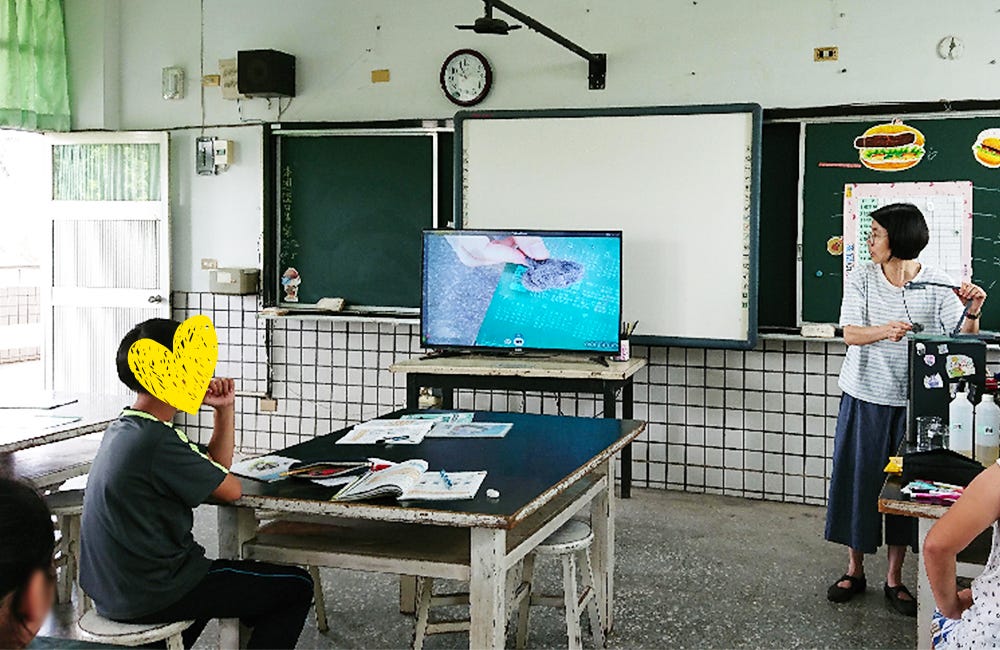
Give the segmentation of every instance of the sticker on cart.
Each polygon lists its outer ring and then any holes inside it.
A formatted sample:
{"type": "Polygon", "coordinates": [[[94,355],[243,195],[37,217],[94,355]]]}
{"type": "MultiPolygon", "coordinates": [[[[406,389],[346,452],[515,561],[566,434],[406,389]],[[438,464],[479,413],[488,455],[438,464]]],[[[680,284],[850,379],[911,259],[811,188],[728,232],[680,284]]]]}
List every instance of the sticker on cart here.
{"type": "Polygon", "coordinates": [[[954,378],[970,376],[975,374],[976,370],[972,358],[966,355],[955,354],[949,355],[946,359],[946,373],[949,378],[954,378]]]}
{"type": "Polygon", "coordinates": [[[924,362],[927,366],[931,367],[935,364],[936,360],[936,356],[932,354],[928,354],[923,357],[924,362]]]}
{"type": "Polygon", "coordinates": [[[938,354],[944,355],[948,354],[948,348],[947,344],[941,344],[937,346],[937,350],[938,354]]]}
{"type": "Polygon", "coordinates": [[[925,389],[936,389],[944,387],[944,381],[939,373],[935,373],[935,374],[924,377],[923,382],[925,389]]]}
{"type": "Polygon", "coordinates": [[[918,355],[922,355],[926,354],[926,348],[925,343],[919,342],[915,344],[915,350],[918,355]]]}

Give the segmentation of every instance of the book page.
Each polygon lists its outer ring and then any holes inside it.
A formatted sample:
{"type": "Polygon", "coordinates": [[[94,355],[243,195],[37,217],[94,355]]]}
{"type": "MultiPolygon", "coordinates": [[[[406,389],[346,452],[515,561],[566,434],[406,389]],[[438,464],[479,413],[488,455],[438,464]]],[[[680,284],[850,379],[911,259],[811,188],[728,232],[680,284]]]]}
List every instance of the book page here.
{"type": "Polygon", "coordinates": [[[486,470],[472,472],[448,472],[447,477],[451,482],[451,486],[446,482],[439,472],[425,472],[417,484],[407,490],[400,496],[400,500],[466,500],[474,498],[487,474],[486,470]]]}
{"type": "Polygon", "coordinates": [[[403,444],[419,444],[434,424],[434,420],[374,420],[357,425],[334,444],[376,444],[380,443],[403,444]]]}
{"type": "Polygon", "coordinates": [[[458,422],[438,422],[425,437],[460,438],[503,438],[512,427],[512,423],[476,422],[462,423],[458,422]]]}
{"type": "Polygon", "coordinates": [[[238,462],[234,462],[230,468],[230,472],[235,475],[268,482],[273,482],[283,478],[282,473],[287,471],[290,466],[299,461],[293,458],[284,457],[279,455],[266,455],[260,457],[242,460],[238,462]]]}
{"type": "Polygon", "coordinates": [[[427,470],[428,464],[425,460],[415,459],[396,464],[386,469],[369,472],[354,482],[348,485],[335,496],[334,500],[357,500],[387,495],[400,495],[418,482],[427,470]]]}

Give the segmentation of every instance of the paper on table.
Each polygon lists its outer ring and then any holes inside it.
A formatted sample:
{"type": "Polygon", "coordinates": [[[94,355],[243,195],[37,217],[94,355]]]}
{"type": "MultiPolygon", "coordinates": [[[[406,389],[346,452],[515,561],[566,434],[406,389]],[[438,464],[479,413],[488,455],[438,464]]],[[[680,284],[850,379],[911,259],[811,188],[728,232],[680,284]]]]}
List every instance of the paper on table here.
{"type": "Polygon", "coordinates": [[[277,455],[267,455],[244,460],[232,464],[229,471],[236,475],[268,482],[274,482],[282,479],[281,474],[287,471],[290,466],[299,460],[277,455]]]}
{"type": "Polygon", "coordinates": [[[453,412],[449,413],[420,413],[401,416],[401,420],[430,420],[440,422],[472,422],[474,417],[474,413],[464,412],[453,412]]]}
{"type": "Polygon", "coordinates": [[[357,425],[334,444],[376,444],[380,443],[403,444],[419,444],[435,423],[429,420],[373,420],[357,425]]]}
{"type": "Polygon", "coordinates": [[[453,422],[438,422],[425,437],[460,438],[503,438],[512,427],[512,423],[478,422],[459,423],[453,422]]]}
{"type": "Polygon", "coordinates": [[[18,430],[26,432],[41,431],[66,425],[81,420],[81,417],[73,416],[63,416],[41,415],[21,411],[12,410],[0,412],[0,430],[18,430]]]}
{"type": "Polygon", "coordinates": [[[446,472],[451,483],[450,487],[444,480],[439,472],[425,472],[419,482],[411,488],[406,490],[398,499],[403,500],[466,500],[474,498],[487,474],[487,471],[474,471],[470,472],[446,472]]]}

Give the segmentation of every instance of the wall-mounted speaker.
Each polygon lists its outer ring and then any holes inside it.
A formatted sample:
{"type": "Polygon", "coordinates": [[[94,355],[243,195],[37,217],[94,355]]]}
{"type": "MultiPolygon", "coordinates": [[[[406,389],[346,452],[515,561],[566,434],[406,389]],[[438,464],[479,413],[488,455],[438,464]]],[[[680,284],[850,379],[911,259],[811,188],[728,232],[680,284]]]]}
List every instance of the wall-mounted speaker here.
{"type": "Polygon", "coordinates": [[[239,93],[249,97],[295,97],[295,56],[275,50],[264,49],[258,50],[239,51],[237,62],[237,86],[239,93]]]}

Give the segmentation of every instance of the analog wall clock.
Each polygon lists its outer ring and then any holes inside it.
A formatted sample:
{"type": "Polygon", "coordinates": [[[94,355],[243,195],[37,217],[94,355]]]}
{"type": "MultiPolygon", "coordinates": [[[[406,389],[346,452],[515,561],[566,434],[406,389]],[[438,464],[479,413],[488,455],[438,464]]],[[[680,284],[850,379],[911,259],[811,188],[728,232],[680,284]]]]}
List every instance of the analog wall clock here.
{"type": "Polygon", "coordinates": [[[468,49],[462,49],[454,52],[446,58],[441,68],[440,77],[440,84],[447,98],[455,104],[465,107],[476,105],[486,97],[491,88],[493,75],[491,67],[485,56],[476,50],[468,49]]]}

